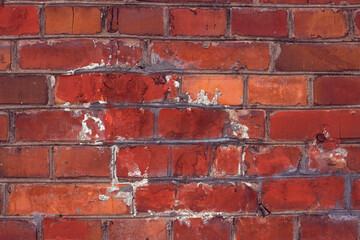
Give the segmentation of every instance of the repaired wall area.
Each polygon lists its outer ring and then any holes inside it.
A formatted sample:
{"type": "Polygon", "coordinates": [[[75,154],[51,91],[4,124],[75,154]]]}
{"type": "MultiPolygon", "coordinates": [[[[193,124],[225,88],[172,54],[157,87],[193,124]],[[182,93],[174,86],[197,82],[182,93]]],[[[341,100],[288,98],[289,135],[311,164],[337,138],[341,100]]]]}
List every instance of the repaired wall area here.
{"type": "Polygon", "coordinates": [[[335,239],[359,239],[360,183],[360,80],[358,76],[360,68],[360,18],[360,1],[294,0],[147,0],[117,1],[46,0],[40,1],[5,0],[0,7],[0,239],[35,239],[164,240],[335,239]]]}

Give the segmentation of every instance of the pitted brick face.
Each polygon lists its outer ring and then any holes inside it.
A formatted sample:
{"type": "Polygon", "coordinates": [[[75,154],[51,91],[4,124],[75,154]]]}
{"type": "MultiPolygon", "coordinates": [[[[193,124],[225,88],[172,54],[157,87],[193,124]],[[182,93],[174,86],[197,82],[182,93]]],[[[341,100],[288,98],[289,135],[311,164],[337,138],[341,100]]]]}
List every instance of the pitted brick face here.
{"type": "Polygon", "coordinates": [[[360,196],[360,60],[360,0],[136,0],[126,1],[104,0],[2,0],[0,4],[0,240],[22,239],[41,240],[59,239],[120,240],[247,240],[290,239],[297,240],[360,239],[359,224],[360,196]]]}

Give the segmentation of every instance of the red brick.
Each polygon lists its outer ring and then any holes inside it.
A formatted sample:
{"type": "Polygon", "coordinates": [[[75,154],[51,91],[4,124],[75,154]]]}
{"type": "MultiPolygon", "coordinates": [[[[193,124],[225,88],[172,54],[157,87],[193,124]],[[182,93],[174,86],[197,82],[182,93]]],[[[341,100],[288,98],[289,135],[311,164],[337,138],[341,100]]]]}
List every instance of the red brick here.
{"type": "Polygon", "coordinates": [[[188,94],[195,103],[198,99],[197,95],[203,90],[207,95],[209,101],[213,101],[215,96],[217,92],[221,94],[217,99],[218,99],[216,103],[220,104],[229,105],[239,105],[243,103],[243,77],[236,75],[183,75],[182,78],[182,92],[188,94]]]}
{"type": "Polygon", "coordinates": [[[101,147],[54,147],[54,176],[59,178],[68,177],[105,177],[109,176],[109,167],[111,155],[111,152],[109,148],[101,147]]]}
{"type": "Polygon", "coordinates": [[[354,240],[358,239],[358,232],[357,221],[355,217],[351,218],[344,218],[339,215],[339,218],[326,216],[301,216],[299,226],[300,224],[300,229],[301,239],[308,240],[318,240],[337,239],[341,239],[354,240]]]}
{"type": "Polygon", "coordinates": [[[302,156],[300,147],[271,146],[254,145],[245,147],[244,152],[244,158],[245,170],[244,172],[248,175],[263,175],[270,176],[276,174],[280,174],[288,172],[295,171],[297,167],[298,163],[302,156]]]}
{"type": "Polygon", "coordinates": [[[2,147],[0,150],[0,175],[2,178],[7,177],[15,177],[19,178],[24,177],[49,177],[49,166],[48,147],[2,147]]]}
{"type": "Polygon", "coordinates": [[[43,237],[44,240],[57,239],[64,239],[71,240],[80,239],[97,240],[102,238],[102,234],[101,227],[102,229],[102,224],[100,220],[87,220],[75,219],[71,219],[49,218],[47,217],[42,221],[43,237]]]}
{"type": "Polygon", "coordinates": [[[208,110],[193,108],[188,110],[168,109],[164,109],[160,110],[159,117],[158,130],[158,134],[160,138],[178,139],[191,139],[212,138],[221,137],[223,131],[225,120],[226,115],[223,111],[215,110],[208,110]]]}
{"type": "Polygon", "coordinates": [[[109,240],[119,240],[140,239],[150,239],[165,240],[169,239],[168,232],[168,225],[166,220],[160,219],[124,219],[120,220],[115,220],[110,222],[109,231],[109,240]]]}
{"type": "Polygon", "coordinates": [[[228,110],[230,121],[230,125],[229,134],[238,138],[264,138],[265,134],[265,112],[262,110],[228,110]]]}
{"type": "Polygon", "coordinates": [[[265,218],[257,217],[244,217],[236,219],[236,240],[251,240],[255,239],[259,240],[276,239],[293,239],[293,228],[294,222],[292,217],[284,216],[269,216],[265,218]]]}
{"type": "Polygon", "coordinates": [[[303,106],[307,104],[307,86],[306,77],[300,76],[274,76],[259,75],[255,76],[248,76],[248,104],[275,105],[298,105],[303,106]]]}
{"type": "Polygon", "coordinates": [[[262,200],[267,209],[273,212],[275,211],[308,210],[341,209],[345,207],[344,196],[344,179],[335,176],[333,177],[287,179],[264,181],[262,185],[262,200]]]}
{"type": "Polygon", "coordinates": [[[149,146],[132,146],[124,148],[120,148],[118,152],[117,159],[117,177],[162,177],[167,176],[167,169],[168,159],[170,155],[170,150],[168,146],[147,145],[149,146]]]}
{"type": "Polygon", "coordinates": [[[0,42],[0,70],[9,70],[10,68],[11,61],[10,44],[9,42],[1,41],[0,42]]]}
{"type": "Polygon", "coordinates": [[[357,0],[349,0],[345,1],[341,0],[261,0],[262,3],[276,3],[283,4],[281,3],[288,4],[305,4],[303,5],[310,4],[352,4],[359,3],[359,1],[357,0]]]}
{"type": "Polygon", "coordinates": [[[66,102],[72,103],[84,103],[100,101],[119,102],[133,102],[137,103],[142,102],[159,102],[173,100],[177,94],[178,77],[175,75],[167,75],[167,76],[158,74],[146,75],[148,76],[137,74],[113,74],[92,73],[88,74],[61,76],[57,77],[54,90],[55,98],[55,103],[62,104],[66,102]]]}
{"type": "Polygon", "coordinates": [[[59,7],[45,7],[45,33],[48,34],[93,34],[101,32],[101,13],[99,9],[94,7],[66,7],[63,6],[59,7]]]}
{"type": "MultiPolygon", "coordinates": [[[[246,2],[250,3],[252,1],[250,0],[138,0],[141,2],[178,2],[176,3],[183,2],[211,2],[220,3],[237,2],[246,2]]],[[[12,0],[7,0],[10,1],[14,1],[12,0]]],[[[52,0],[48,0],[46,1],[50,1],[52,0]]]]}
{"type": "Polygon", "coordinates": [[[177,192],[177,196],[176,209],[183,209],[195,212],[209,211],[214,212],[254,212],[258,206],[257,201],[257,185],[252,183],[245,184],[243,183],[227,185],[213,185],[192,183],[190,184],[185,184],[180,186],[177,192]]]}
{"type": "Polygon", "coordinates": [[[26,240],[33,240],[37,239],[36,228],[35,224],[30,221],[26,220],[15,220],[1,219],[0,222],[0,239],[9,240],[19,240],[17,239],[26,240]]]}
{"type": "Polygon", "coordinates": [[[188,239],[209,240],[230,239],[231,233],[231,224],[229,219],[225,219],[218,217],[204,221],[204,220],[200,218],[191,218],[179,220],[174,221],[174,240],[184,240],[188,239]]]}
{"type": "Polygon", "coordinates": [[[354,28],[356,36],[359,36],[360,34],[360,12],[358,9],[354,14],[354,28]]]}
{"type": "Polygon", "coordinates": [[[228,145],[220,145],[215,149],[214,154],[214,158],[213,163],[211,167],[211,176],[218,177],[220,177],[228,175],[240,175],[242,171],[241,162],[242,153],[242,149],[240,146],[228,145]]]}
{"type": "Polygon", "coordinates": [[[359,179],[354,179],[352,184],[351,197],[351,204],[353,209],[360,209],[360,183],[359,179]]]}
{"type": "Polygon", "coordinates": [[[37,7],[28,5],[27,6],[23,6],[0,6],[0,35],[33,35],[38,34],[40,29],[39,26],[39,11],[37,7]]]}
{"type": "Polygon", "coordinates": [[[360,56],[360,45],[351,43],[351,44],[338,43],[326,44],[307,44],[281,44],[280,47],[281,51],[279,56],[276,61],[275,66],[276,70],[281,71],[345,71],[360,70],[360,63],[358,60],[360,56]]]}
{"type": "Polygon", "coordinates": [[[343,146],[347,152],[347,159],[346,157],[347,162],[347,166],[350,170],[358,172],[360,172],[360,146],[355,145],[352,145],[348,146],[343,146]]]}
{"type": "Polygon", "coordinates": [[[172,184],[152,184],[147,186],[142,186],[136,189],[135,198],[135,205],[138,212],[149,212],[147,211],[161,212],[173,209],[175,202],[175,186],[172,184]]]}
{"type": "Polygon", "coordinates": [[[16,140],[21,142],[32,141],[41,141],[46,140],[55,141],[59,140],[64,141],[75,141],[79,140],[83,141],[90,140],[99,140],[104,139],[105,132],[101,120],[103,114],[97,113],[75,112],[55,110],[56,111],[31,111],[24,113],[20,113],[16,115],[16,127],[15,134],[16,140]],[[82,122],[92,131],[87,133],[87,129],[82,126],[82,122]]]}
{"type": "Polygon", "coordinates": [[[284,10],[261,10],[238,8],[233,8],[231,11],[231,32],[233,35],[246,36],[256,36],[279,37],[288,37],[287,22],[287,12],[284,10]]]}
{"type": "Polygon", "coordinates": [[[360,131],[353,127],[360,124],[360,111],[351,109],[349,110],[319,110],[305,111],[301,110],[297,111],[282,111],[272,114],[270,118],[271,132],[271,139],[276,140],[314,140],[317,134],[322,133],[325,131],[329,133],[332,138],[356,138],[360,136],[360,131]]]}
{"type": "Polygon", "coordinates": [[[296,38],[306,39],[309,38],[339,38],[344,37],[347,33],[346,19],[345,15],[343,11],[335,11],[331,9],[298,9],[293,11],[294,19],[294,33],[296,38]]]}
{"type": "Polygon", "coordinates": [[[286,4],[307,4],[309,0],[260,0],[261,3],[268,3],[283,4],[283,3],[286,4]]]}
{"type": "Polygon", "coordinates": [[[170,35],[175,36],[224,36],[226,28],[226,13],[225,9],[196,9],[178,8],[176,9],[170,9],[169,16],[169,31],[170,35]]]}
{"type": "Polygon", "coordinates": [[[108,10],[108,32],[116,32],[118,31],[122,34],[151,35],[163,35],[164,33],[163,8],[153,8],[131,7],[113,7],[108,10]]]}
{"type": "Polygon", "coordinates": [[[181,69],[204,70],[246,70],[264,70],[268,69],[270,61],[269,48],[268,44],[264,43],[220,42],[207,42],[203,43],[197,42],[182,42],[178,41],[174,42],[162,42],[154,41],[151,45],[151,62],[153,65],[160,64],[166,64],[167,67],[170,63],[172,68],[181,69]]]}
{"type": "MultiPolygon", "coordinates": [[[[4,195],[6,190],[1,186],[0,187],[0,193],[3,197],[4,195]]],[[[3,199],[0,199],[0,209],[4,209],[3,208],[3,204],[6,204],[4,203],[3,203],[3,199]]],[[[1,214],[6,214],[1,210],[0,213],[1,214]]],[[[1,235],[1,231],[0,233],[1,235]]]]}
{"type": "Polygon", "coordinates": [[[127,68],[134,67],[141,58],[142,54],[142,43],[137,40],[102,40],[80,39],[74,40],[52,40],[42,41],[36,40],[28,41],[24,40],[19,42],[19,64],[21,69],[40,69],[63,70],[68,70],[80,68],[88,66],[92,67],[101,65],[122,67],[127,68]]]}
{"type": "Polygon", "coordinates": [[[205,145],[197,145],[193,146],[174,146],[172,155],[173,159],[173,176],[192,177],[196,177],[207,176],[209,170],[210,164],[210,151],[209,146],[205,145]]]}
{"type": "Polygon", "coordinates": [[[154,126],[154,114],[149,110],[130,108],[126,108],[122,109],[111,109],[106,111],[106,116],[104,117],[105,131],[105,135],[107,139],[114,140],[144,138],[148,138],[153,136],[154,126]]]}
{"type": "Polygon", "coordinates": [[[314,85],[314,91],[315,103],[319,105],[347,105],[360,104],[360,100],[359,96],[360,92],[360,77],[320,77],[315,80],[314,85]]]}
{"type": "MultiPolygon", "coordinates": [[[[127,205],[131,199],[131,193],[127,192],[128,197],[120,198],[116,196],[117,193],[111,192],[110,194],[106,189],[112,185],[100,184],[23,184],[11,184],[9,187],[9,199],[7,209],[9,215],[30,215],[34,212],[45,214],[70,215],[84,215],[117,214],[130,214],[130,206],[127,205]],[[108,196],[108,200],[100,200],[101,196],[102,195],[108,196]]],[[[121,187],[127,187],[130,185],[118,185],[121,192],[121,187]]]]}
{"type": "Polygon", "coordinates": [[[47,81],[45,76],[18,76],[14,77],[2,76],[0,78],[0,104],[47,104],[48,100],[48,96],[47,81]]]}
{"type": "Polygon", "coordinates": [[[1,112],[0,113],[0,141],[6,141],[8,137],[8,126],[9,128],[8,116],[5,114],[1,112]]]}

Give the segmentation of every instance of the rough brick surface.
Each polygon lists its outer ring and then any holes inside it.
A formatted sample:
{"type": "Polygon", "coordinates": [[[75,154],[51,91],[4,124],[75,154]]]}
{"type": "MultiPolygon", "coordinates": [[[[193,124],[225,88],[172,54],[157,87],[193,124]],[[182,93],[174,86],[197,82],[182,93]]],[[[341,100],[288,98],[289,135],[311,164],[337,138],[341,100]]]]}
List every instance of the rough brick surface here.
{"type": "Polygon", "coordinates": [[[0,112],[0,141],[6,141],[8,137],[8,133],[9,123],[8,116],[4,113],[0,112]]]}
{"type": "Polygon", "coordinates": [[[10,69],[11,59],[10,47],[10,43],[5,41],[0,41],[0,70],[8,70],[10,69]]]}
{"type": "Polygon", "coordinates": [[[21,5],[19,6],[0,6],[0,13],[1,17],[0,22],[0,35],[34,35],[38,34],[40,30],[39,23],[39,9],[35,6],[31,6],[21,5]]]}
{"type": "Polygon", "coordinates": [[[36,232],[36,228],[35,224],[30,221],[24,220],[6,220],[2,219],[1,221],[0,219],[0,238],[3,239],[27,239],[31,240],[32,239],[36,239],[37,236],[36,232]]]}

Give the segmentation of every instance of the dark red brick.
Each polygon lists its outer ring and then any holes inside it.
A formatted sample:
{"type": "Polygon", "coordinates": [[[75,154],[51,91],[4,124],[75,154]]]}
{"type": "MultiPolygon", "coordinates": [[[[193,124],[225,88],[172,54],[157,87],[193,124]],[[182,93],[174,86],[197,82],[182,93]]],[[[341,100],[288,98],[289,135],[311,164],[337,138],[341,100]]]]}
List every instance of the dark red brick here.
{"type": "Polygon", "coordinates": [[[8,133],[9,123],[8,116],[4,113],[0,112],[0,141],[6,141],[8,137],[8,133]]]}
{"type": "Polygon", "coordinates": [[[39,9],[35,6],[27,5],[20,6],[22,5],[14,6],[5,6],[1,5],[0,8],[0,35],[4,36],[5,35],[34,35],[38,34],[40,30],[39,23],[39,9]]]}
{"type": "Polygon", "coordinates": [[[231,31],[232,35],[247,36],[256,36],[279,37],[288,37],[287,22],[287,12],[284,10],[261,10],[242,8],[233,8],[231,11],[231,31]]]}
{"type": "Polygon", "coordinates": [[[26,220],[17,220],[1,219],[0,222],[0,239],[9,240],[33,240],[37,239],[36,228],[35,224],[33,222],[26,220]]]}

